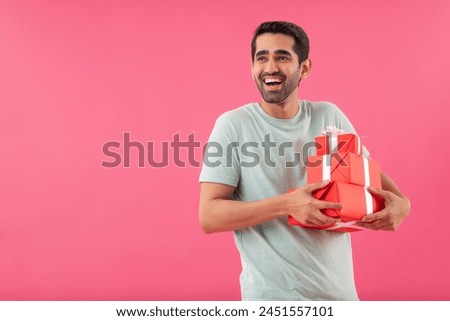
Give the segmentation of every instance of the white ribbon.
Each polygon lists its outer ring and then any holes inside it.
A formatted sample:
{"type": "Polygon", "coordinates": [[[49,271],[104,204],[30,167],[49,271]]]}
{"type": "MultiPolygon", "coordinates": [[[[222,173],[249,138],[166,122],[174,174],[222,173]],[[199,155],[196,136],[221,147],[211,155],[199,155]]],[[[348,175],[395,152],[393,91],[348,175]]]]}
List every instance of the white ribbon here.
{"type": "Polygon", "coordinates": [[[360,155],[362,154],[362,151],[361,150],[362,146],[361,142],[360,137],[356,135],[358,147],[357,148],[357,154],[360,155]]]}
{"type": "Polygon", "coordinates": [[[334,126],[326,126],[326,129],[321,131],[322,134],[327,135],[325,134],[330,133],[332,135],[344,134],[346,133],[345,131],[334,126]]]}
{"type": "Polygon", "coordinates": [[[337,153],[338,151],[338,136],[336,135],[331,135],[333,136],[328,136],[329,138],[329,142],[328,140],[329,146],[329,152],[332,153],[337,153]]]}
{"type": "Polygon", "coordinates": [[[368,188],[370,185],[370,180],[369,163],[368,159],[365,157],[363,157],[364,177],[364,189],[366,208],[366,213],[368,214],[372,214],[373,212],[373,208],[372,197],[369,191],[368,192],[368,188]]]}
{"type": "Polygon", "coordinates": [[[322,157],[322,179],[323,181],[327,180],[331,180],[331,155],[329,154],[324,154],[322,157]]]}
{"type": "Polygon", "coordinates": [[[357,230],[361,230],[365,229],[354,224],[358,221],[352,221],[348,222],[338,222],[333,226],[325,229],[329,231],[340,229],[343,228],[347,228],[351,227],[353,229],[357,230]]]}

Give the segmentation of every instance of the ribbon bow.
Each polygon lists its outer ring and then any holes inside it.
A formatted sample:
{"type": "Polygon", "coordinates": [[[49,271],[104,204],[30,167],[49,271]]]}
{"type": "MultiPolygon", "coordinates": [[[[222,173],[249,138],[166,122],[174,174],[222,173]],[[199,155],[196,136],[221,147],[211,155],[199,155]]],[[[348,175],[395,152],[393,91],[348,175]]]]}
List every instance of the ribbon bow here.
{"type": "Polygon", "coordinates": [[[326,126],[326,129],[321,131],[322,134],[327,135],[337,136],[337,135],[346,133],[347,132],[343,130],[338,128],[335,126],[326,126]]]}

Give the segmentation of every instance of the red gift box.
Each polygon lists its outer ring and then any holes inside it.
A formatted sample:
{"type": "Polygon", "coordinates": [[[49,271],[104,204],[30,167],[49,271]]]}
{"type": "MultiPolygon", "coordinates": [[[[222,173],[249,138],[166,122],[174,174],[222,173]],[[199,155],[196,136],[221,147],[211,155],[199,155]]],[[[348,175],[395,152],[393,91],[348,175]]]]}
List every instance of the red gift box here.
{"type": "Polygon", "coordinates": [[[351,133],[347,133],[343,131],[332,126],[327,126],[326,130],[321,132],[325,135],[315,137],[316,154],[321,155],[330,154],[339,152],[341,153],[350,152],[358,155],[362,155],[363,147],[360,138],[356,135],[351,133]]]}
{"type": "Polygon", "coordinates": [[[358,185],[339,182],[332,182],[324,188],[316,191],[312,194],[316,199],[343,204],[343,209],[326,209],[320,210],[325,214],[331,217],[340,218],[342,222],[335,225],[313,226],[305,225],[297,221],[291,216],[288,217],[288,224],[318,229],[332,230],[340,232],[347,232],[361,230],[363,229],[352,225],[355,221],[359,221],[362,217],[379,211],[383,209],[384,203],[382,198],[369,192],[366,187],[358,185]]]}
{"type": "Polygon", "coordinates": [[[336,153],[331,155],[311,156],[308,157],[307,172],[307,182],[312,183],[327,180],[349,183],[365,186],[369,186],[381,188],[381,182],[380,167],[378,163],[365,157],[351,153],[336,153]]]}

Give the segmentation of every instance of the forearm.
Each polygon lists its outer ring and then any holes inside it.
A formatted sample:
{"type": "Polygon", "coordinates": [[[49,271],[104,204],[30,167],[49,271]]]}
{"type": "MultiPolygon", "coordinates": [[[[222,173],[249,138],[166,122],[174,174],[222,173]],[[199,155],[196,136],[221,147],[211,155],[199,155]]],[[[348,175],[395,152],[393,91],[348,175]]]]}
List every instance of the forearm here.
{"type": "Polygon", "coordinates": [[[250,202],[239,201],[223,199],[219,199],[211,200],[204,204],[200,204],[200,225],[206,233],[225,231],[237,230],[266,222],[288,214],[285,204],[284,195],[278,196],[258,201],[250,202]]]}
{"type": "Polygon", "coordinates": [[[385,173],[381,172],[381,177],[382,189],[388,191],[389,191],[400,197],[405,198],[405,197],[401,192],[400,190],[393,180],[388,176],[385,173]]]}

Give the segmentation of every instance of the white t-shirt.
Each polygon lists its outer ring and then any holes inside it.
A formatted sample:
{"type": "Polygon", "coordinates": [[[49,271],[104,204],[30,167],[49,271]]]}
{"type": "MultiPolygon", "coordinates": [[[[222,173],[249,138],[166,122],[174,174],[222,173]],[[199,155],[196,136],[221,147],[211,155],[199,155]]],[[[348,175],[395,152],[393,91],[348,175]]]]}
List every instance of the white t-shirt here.
{"type": "MultiPolygon", "coordinates": [[[[306,184],[306,173],[305,160],[308,155],[315,155],[314,139],[327,126],[335,126],[348,132],[356,132],[345,115],[333,104],[326,102],[299,101],[299,111],[292,119],[279,119],[266,114],[257,103],[252,103],[224,113],[217,120],[209,140],[200,177],[200,182],[212,182],[235,186],[233,199],[243,201],[255,201],[286,193],[288,189],[300,187],[306,184]]],[[[358,300],[354,282],[351,242],[349,233],[340,233],[310,229],[288,225],[287,216],[281,218],[240,230],[234,231],[234,238],[241,257],[242,269],[240,280],[242,300],[358,300]]],[[[364,149],[364,154],[368,157],[368,152],[364,149]]]]}

